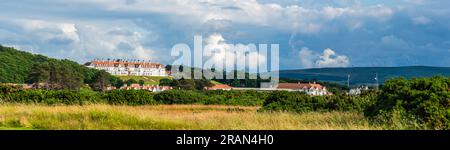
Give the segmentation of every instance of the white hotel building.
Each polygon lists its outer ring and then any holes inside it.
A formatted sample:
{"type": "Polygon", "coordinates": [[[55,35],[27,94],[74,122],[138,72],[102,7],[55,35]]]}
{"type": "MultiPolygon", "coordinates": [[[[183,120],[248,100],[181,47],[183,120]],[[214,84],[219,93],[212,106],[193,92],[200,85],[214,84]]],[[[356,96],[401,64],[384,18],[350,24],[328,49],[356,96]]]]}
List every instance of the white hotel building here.
{"type": "Polygon", "coordinates": [[[87,67],[96,69],[100,70],[104,70],[109,73],[113,75],[120,76],[168,76],[166,71],[163,65],[158,63],[145,62],[139,61],[131,61],[111,60],[95,60],[85,64],[87,67]]]}

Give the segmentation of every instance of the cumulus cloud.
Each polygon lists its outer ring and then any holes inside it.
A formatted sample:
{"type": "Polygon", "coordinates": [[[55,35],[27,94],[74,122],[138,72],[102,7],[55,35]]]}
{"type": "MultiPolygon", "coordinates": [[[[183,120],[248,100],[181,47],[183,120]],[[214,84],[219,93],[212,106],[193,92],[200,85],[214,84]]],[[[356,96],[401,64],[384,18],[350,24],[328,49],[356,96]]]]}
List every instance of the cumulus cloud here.
{"type": "MultiPolygon", "coordinates": [[[[328,26],[327,22],[333,20],[351,21],[352,19],[367,18],[371,20],[385,20],[390,18],[395,10],[384,5],[375,5],[365,6],[359,5],[335,6],[325,5],[322,7],[310,7],[299,4],[281,5],[276,2],[262,3],[256,0],[246,0],[232,1],[228,0],[214,1],[182,0],[172,0],[158,1],[160,0],[146,1],[128,0],[124,2],[123,0],[110,0],[106,1],[102,0],[84,0],[80,1],[70,0],[65,3],[71,3],[75,5],[90,6],[94,7],[94,10],[110,15],[113,14],[129,14],[133,16],[137,14],[163,14],[185,19],[189,18],[190,22],[195,22],[199,25],[203,24],[211,20],[230,20],[235,23],[250,24],[261,26],[268,26],[289,31],[297,31],[307,33],[315,33],[328,26]]],[[[118,15],[115,17],[122,17],[125,15],[118,15]]],[[[60,3],[56,1],[52,3],[60,3]]]]}
{"type": "Polygon", "coordinates": [[[313,51],[312,51],[305,47],[304,47],[299,51],[299,55],[300,61],[303,67],[307,68],[311,68],[315,67],[315,62],[317,58],[317,54],[314,54],[313,51]]]}
{"type": "Polygon", "coordinates": [[[21,19],[17,20],[13,20],[12,23],[16,26],[20,27],[20,31],[21,29],[25,35],[26,34],[33,36],[34,34],[39,40],[46,41],[65,41],[66,44],[73,42],[78,42],[79,38],[75,24],[70,23],[52,22],[48,22],[41,20],[28,20],[21,19]]]}
{"type": "MultiPolygon", "coordinates": [[[[266,64],[266,56],[262,55],[263,54],[258,53],[257,48],[252,51],[250,45],[245,45],[241,43],[227,43],[223,36],[219,33],[215,33],[208,36],[205,40],[205,50],[212,50],[214,51],[208,59],[212,60],[213,63],[219,65],[214,67],[217,69],[225,69],[225,68],[229,71],[234,70],[235,65],[239,64],[245,67],[246,60],[248,62],[247,66],[251,68],[257,68],[258,64],[262,65],[266,64]],[[237,55],[240,50],[242,55],[237,55]]],[[[237,70],[246,68],[236,68],[239,69],[237,70]]]]}
{"type": "Polygon", "coordinates": [[[141,33],[136,31],[132,31],[119,27],[102,27],[100,28],[96,26],[86,25],[80,25],[80,30],[84,32],[81,33],[81,37],[82,42],[78,43],[80,47],[77,48],[80,52],[86,58],[117,58],[138,59],[147,60],[154,59],[157,58],[153,55],[155,51],[150,48],[143,46],[142,41],[145,36],[141,33]]]}
{"type": "Polygon", "coordinates": [[[339,55],[333,50],[329,48],[325,49],[321,54],[317,53],[314,52],[305,47],[299,51],[299,57],[300,61],[305,68],[313,68],[334,67],[345,67],[349,66],[350,62],[348,57],[344,55],[339,55]]]}
{"type": "Polygon", "coordinates": [[[153,55],[154,50],[145,47],[140,43],[143,37],[142,33],[130,31],[119,27],[109,27],[99,24],[92,25],[88,24],[77,24],[70,22],[55,22],[33,19],[34,20],[21,19],[13,20],[0,20],[4,22],[0,26],[8,26],[13,29],[0,36],[7,36],[0,38],[2,44],[12,46],[27,51],[49,55],[49,56],[59,58],[67,58],[79,61],[82,63],[94,58],[127,58],[144,59],[146,60],[155,58],[153,55]],[[14,37],[14,39],[7,39],[10,38],[14,37]]]}

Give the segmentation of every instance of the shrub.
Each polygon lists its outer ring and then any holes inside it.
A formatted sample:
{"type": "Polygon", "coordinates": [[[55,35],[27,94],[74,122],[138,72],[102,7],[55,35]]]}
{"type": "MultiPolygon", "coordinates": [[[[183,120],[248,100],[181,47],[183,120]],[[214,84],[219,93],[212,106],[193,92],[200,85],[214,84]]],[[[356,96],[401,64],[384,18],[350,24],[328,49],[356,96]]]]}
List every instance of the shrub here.
{"type": "Polygon", "coordinates": [[[319,111],[350,111],[361,112],[368,106],[372,104],[374,100],[370,97],[373,95],[376,95],[376,93],[372,93],[359,96],[349,96],[342,94],[338,95],[320,96],[310,96],[303,92],[274,91],[266,99],[260,111],[284,111],[302,113],[302,112],[319,111]]]}
{"type": "MultiPolygon", "coordinates": [[[[370,117],[372,121],[379,122],[388,122],[392,124],[396,124],[395,120],[402,120],[402,122],[418,122],[419,123],[427,128],[440,129],[450,129],[450,94],[449,90],[450,80],[446,78],[438,76],[439,77],[427,78],[416,78],[409,80],[402,78],[389,79],[382,88],[382,92],[375,103],[375,104],[365,110],[365,116],[370,117]],[[402,119],[396,119],[392,116],[396,116],[402,119]],[[395,113],[400,112],[402,113],[395,113]]],[[[415,128],[413,125],[406,128],[415,128]]],[[[415,123],[408,123],[411,124],[415,123]]]]}
{"type": "Polygon", "coordinates": [[[264,100],[267,96],[267,92],[247,91],[233,91],[235,90],[229,91],[218,90],[214,90],[212,91],[203,91],[202,93],[206,95],[208,99],[203,103],[206,104],[211,104],[228,105],[232,105],[251,106],[260,106],[263,104],[264,100]]]}
{"type": "Polygon", "coordinates": [[[158,102],[164,104],[195,104],[218,105],[230,105],[253,106],[261,106],[264,100],[266,94],[265,92],[247,91],[224,91],[220,90],[214,91],[209,91],[187,90],[170,90],[155,94],[154,99],[158,102]]]}
{"type": "Polygon", "coordinates": [[[11,88],[12,87],[4,88],[0,87],[0,103],[39,103],[52,105],[56,104],[77,105],[82,105],[90,103],[104,103],[122,105],[142,105],[165,104],[196,104],[219,105],[230,105],[253,106],[261,106],[264,100],[268,96],[267,92],[247,91],[211,91],[189,90],[171,90],[158,93],[153,93],[149,91],[141,90],[117,90],[105,92],[98,92],[87,89],[83,89],[78,91],[62,90],[26,90],[11,88]]]}
{"type": "Polygon", "coordinates": [[[189,104],[200,103],[206,100],[207,99],[206,96],[195,91],[185,90],[167,90],[169,91],[164,91],[159,93],[154,96],[155,101],[156,101],[163,104],[189,104]]]}
{"type": "Polygon", "coordinates": [[[11,93],[16,92],[22,89],[21,87],[6,85],[0,85],[0,94],[7,94],[11,93]]]}
{"type": "Polygon", "coordinates": [[[159,104],[153,99],[154,95],[155,94],[149,91],[141,90],[113,90],[115,91],[110,91],[105,93],[102,97],[110,104],[129,105],[146,105],[159,104]]]}
{"type": "Polygon", "coordinates": [[[60,90],[21,90],[16,92],[8,94],[3,95],[4,101],[8,102],[19,103],[33,103],[56,104],[66,104],[71,105],[76,104],[81,105],[89,103],[99,103],[102,101],[96,93],[76,91],[60,90]]]}

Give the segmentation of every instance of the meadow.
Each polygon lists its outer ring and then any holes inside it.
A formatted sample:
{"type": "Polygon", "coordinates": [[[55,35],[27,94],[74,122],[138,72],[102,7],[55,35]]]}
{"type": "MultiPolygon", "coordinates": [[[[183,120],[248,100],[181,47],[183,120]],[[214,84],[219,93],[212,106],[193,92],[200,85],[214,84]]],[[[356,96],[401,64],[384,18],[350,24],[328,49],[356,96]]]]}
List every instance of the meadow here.
{"type": "Polygon", "coordinates": [[[26,90],[16,87],[0,86],[0,129],[143,129],[174,129],[178,130],[207,129],[252,130],[264,129],[283,130],[301,130],[384,129],[435,130],[450,130],[450,92],[449,88],[450,78],[437,76],[432,78],[419,78],[410,80],[402,78],[391,79],[384,84],[380,90],[368,90],[356,96],[352,95],[342,94],[323,96],[310,96],[303,92],[273,91],[269,92],[249,91],[171,90],[156,93],[142,90],[118,90],[103,92],[88,90],[52,90],[36,89],[26,90]]]}
{"type": "Polygon", "coordinates": [[[54,106],[34,104],[4,104],[0,106],[0,129],[28,129],[61,130],[69,129],[80,130],[106,130],[110,129],[119,130],[125,129],[138,130],[222,130],[258,130],[262,129],[275,130],[370,130],[386,129],[381,126],[370,125],[368,120],[361,113],[351,112],[308,112],[304,113],[280,112],[258,112],[259,107],[237,106],[211,105],[153,105],[135,106],[115,105],[99,104],[79,106],[80,105],[58,105],[54,106]]]}
{"type": "Polygon", "coordinates": [[[132,79],[136,81],[137,81],[141,80],[145,82],[146,85],[158,85],[160,84],[160,80],[163,79],[170,79],[170,77],[165,77],[143,76],[116,76],[120,79],[124,81],[126,81],[132,79]]]}

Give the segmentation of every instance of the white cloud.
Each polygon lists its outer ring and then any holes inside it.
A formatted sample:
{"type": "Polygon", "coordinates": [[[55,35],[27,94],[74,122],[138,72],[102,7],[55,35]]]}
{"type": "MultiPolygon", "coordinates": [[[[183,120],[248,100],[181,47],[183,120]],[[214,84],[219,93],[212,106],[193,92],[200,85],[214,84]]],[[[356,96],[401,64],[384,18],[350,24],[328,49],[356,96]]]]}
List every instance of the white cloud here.
{"type": "Polygon", "coordinates": [[[317,58],[316,53],[315,55],[312,51],[305,47],[304,47],[299,51],[299,55],[300,61],[303,67],[307,68],[311,68],[315,67],[315,63],[314,62],[317,58]]]}
{"type": "Polygon", "coordinates": [[[26,36],[35,35],[38,40],[47,41],[65,41],[70,43],[79,41],[79,38],[75,24],[70,23],[54,22],[48,22],[41,20],[31,20],[19,19],[17,20],[13,20],[12,23],[15,26],[19,26],[25,34],[29,34],[26,36]]]}
{"type": "Polygon", "coordinates": [[[347,56],[343,55],[338,55],[331,49],[328,48],[324,50],[322,55],[321,55],[319,60],[316,61],[316,65],[319,67],[346,67],[349,65],[349,61],[347,56]]]}
{"type": "Polygon", "coordinates": [[[350,62],[348,57],[344,55],[339,55],[333,50],[329,48],[325,49],[322,54],[316,53],[312,51],[305,47],[299,51],[299,58],[301,63],[304,68],[312,68],[333,67],[345,67],[349,66],[350,62]]]}
{"type": "MultiPolygon", "coordinates": [[[[294,31],[302,33],[316,33],[333,24],[328,24],[329,21],[338,20],[345,22],[356,20],[364,20],[365,17],[369,20],[377,20],[384,21],[390,18],[393,14],[394,10],[388,7],[381,5],[361,6],[363,5],[335,6],[326,6],[315,8],[294,4],[283,6],[276,3],[261,3],[256,0],[221,0],[217,1],[179,0],[163,0],[141,1],[133,1],[133,3],[126,3],[122,0],[101,0],[87,1],[73,2],[71,3],[81,3],[85,5],[91,4],[109,11],[122,13],[165,14],[182,18],[181,21],[191,20],[189,22],[194,22],[199,26],[211,20],[229,20],[235,23],[248,24],[273,27],[290,32],[294,31]],[[223,8],[233,8],[232,10],[223,8]]],[[[348,27],[354,29],[354,25],[348,27]]]]}
{"type": "Polygon", "coordinates": [[[147,60],[155,58],[152,54],[154,54],[154,50],[149,49],[145,49],[143,46],[139,45],[138,46],[134,48],[133,53],[133,57],[139,59],[143,60],[147,60]]]}
{"type": "Polygon", "coordinates": [[[22,50],[49,55],[50,57],[65,58],[76,60],[82,63],[94,58],[110,58],[149,59],[155,59],[154,50],[147,48],[142,45],[143,33],[136,31],[129,30],[120,24],[116,26],[110,26],[109,24],[89,23],[80,23],[76,24],[71,22],[67,22],[47,21],[34,19],[30,20],[25,19],[5,20],[0,19],[0,21],[14,29],[16,29],[6,33],[9,35],[1,35],[16,38],[12,41],[5,38],[0,38],[0,40],[5,40],[0,44],[10,45],[22,50]]]}
{"type": "Polygon", "coordinates": [[[132,31],[119,27],[105,27],[101,25],[94,26],[88,25],[80,25],[80,30],[82,30],[82,42],[79,43],[80,47],[77,49],[86,56],[84,57],[105,58],[105,57],[112,58],[142,59],[144,60],[155,59],[157,58],[154,55],[155,50],[150,49],[142,45],[142,41],[145,36],[141,33],[136,31],[132,31]]]}
{"type": "MultiPolygon", "coordinates": [[[[261,55],[256,51],[250,51],[249,45],[245,45],[240,43],[227,43],[221,34],[215,33],[205,38],[205,46],[208,45],[208,48],[212,50],[216,50],[216,54],[215,52],[210,58],[215,64],[224,64],[228,71],[233,70],[235,64],[243,63],[242,64],[243,67],[246,59],[248,59],[248,66],[252,68],[257,68],[258,64],[262,65],[266,63],[266,56],[261,55]],[[247,56],[243,55],[236,55],[235,52],[240,50],[248,52],[247,56]]],[[[218,69],[223,69],[223,67],[219,66],[214,66],[218,69]]],[[[246,69],[244,68],[236,68],[239,69],[246,69]]]]}

